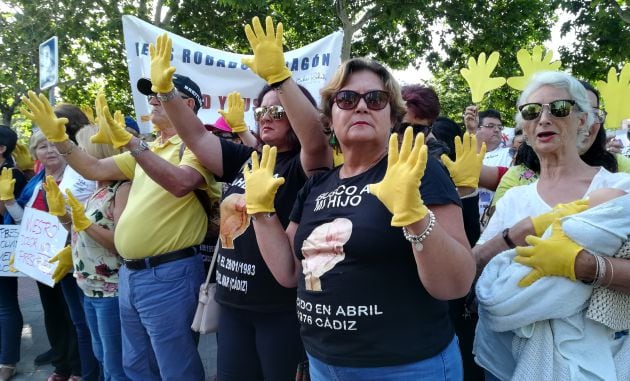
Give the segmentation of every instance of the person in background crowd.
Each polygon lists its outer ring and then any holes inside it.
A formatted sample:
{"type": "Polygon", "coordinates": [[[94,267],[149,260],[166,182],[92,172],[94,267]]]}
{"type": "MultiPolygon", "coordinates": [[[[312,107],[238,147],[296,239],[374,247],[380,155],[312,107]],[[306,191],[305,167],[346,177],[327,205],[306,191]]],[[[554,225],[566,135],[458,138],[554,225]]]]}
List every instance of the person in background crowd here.
{"type": "MultiPolygon", "coordinates": [[[[171,40],[166,35],[158,37],[157,48],[151,53],[153,91],[164,98],[163,107],[187,145],[210,171],[228,184],[221,206],[221,247],[217,264],[217,289],[216,298],[221,307],[219,326],[217,364],[219,381],[260,380],[294,380],[298,363],[305,358],[299,334],[299,326],[295,312],[296,291],[295,285],[276,280],[262,258],[256,239],[256,234],[245,206],[243,170],[251,156],[253,148],[232,143],[205,130],[201,121],[183,106],[180,99],[171,95],[176,93],[171,82],[171,75],[174,70],[170,62],[171,40]],[[238,263],[242,271],[229,264],[238,263]]],[[[286,183],[276,199],[277,216],[284,225],[288,224],[289,214],[297,193],[311,174],[332,168],[332,157],[314,100],[307,90],[297,84],[285,64],[282,46],[282,23],[277,24],[277,33],[270,18],[266,18],[266,35],[257,17],[246,28],[246,34],[254,53],[254,57],[244,61],[253,71],[267,82],[256,98],[260,106],[253,110],[261,141],[277,148],[278,159],[273,172],[286,179],[286,183]]],[[[235,125],[229,116],[233,108],[223,115],[234,131],[235,125]]],[[[243,109],[235,106],[234,111],[243,109]]]]}
{"type": "Polygon", "coordinates": [[[407,128],[399,153],[397,135],[390,136],[392,127],[401,121],[406,110],[398,85],[389,72],[377,62],[356,57],[343,63],[322,92],[321,106],[326,124],[344,153],[344,165],[311,178],[299,193],[287,231],[273,213],[273,197],[275,190],[282,191],[282,180],[273,178],[268,168],[274,160],[275,149],[264,149],[260,165],[255,154],[251,171],[246,169],[246,197],[248,214],[252,215],[256,234],[263,257],[277,280],[287,286],[298,285],[298,317],[302,325],[301,333],[309,359],[311,380],[371,380],[430,379],[458,380],[462,379],[462,364],[456,338],[449,317],[447,300],[464,296],[468,291],[474,277],[474,265],[464,230],[459,198],[449,177],[436,160],[427,153],[422,134],[418,134],[412,149],[413,129],[407,128]]]}
{"type": "MultiPolygon", "coordinates": [[[[195,336],[190,328],[198,300],[199,285],[203,282],[203,267],[197,246],[205,237],[208,218],[195,193],[194,189],[214,189],[215,198],[220,194],[220,187],[189,150],[180,153],[181,142],[155,95],[148,99],[152,107],[152,122],[160,131],[160,137],[150,145],[128,133],[112,116],[103,97],[99,103],[99,133],[91,140],[96,143],[111,144],[117,149],[125,147],[127,152],[100,160],[77,148],[65,132],[65,120],[55,117],[45,96],[29,92],[29,97],[22,99],[31,110],[28,114],[68,160],[70,166],[86,177],[97,181],[132,180],[128,202],[120,218],[114,234],[115,247],[124,260],[124,266],[120,268],[118,285],[123,351],[123,366],[127,377],[136,380],[204,380],[204,371],[197,349],[195,336]]],[[[188,77],[178,76],[175,81],[184,99],[185,106],[197,112],[202,105],[199,87],[188,77]]]]}
{"type": "MultiPolygon", "coordinates": [[[[0,381],[8,381],[16,372],[16,365],[20,359],[21,336],[23,321],[23,317],[18,304],[18,277],[0,276],[0,381]]],[[[17,168],[12,157],[18,138],[14,130],[8,126],[0,125],[0,164],[2,181],[0,179],[0,215],[4,216],[7,212],[5,208],[5,201],[14,199],[20,194],[26,183],[26,179],[22,172],[17,168]]]]}

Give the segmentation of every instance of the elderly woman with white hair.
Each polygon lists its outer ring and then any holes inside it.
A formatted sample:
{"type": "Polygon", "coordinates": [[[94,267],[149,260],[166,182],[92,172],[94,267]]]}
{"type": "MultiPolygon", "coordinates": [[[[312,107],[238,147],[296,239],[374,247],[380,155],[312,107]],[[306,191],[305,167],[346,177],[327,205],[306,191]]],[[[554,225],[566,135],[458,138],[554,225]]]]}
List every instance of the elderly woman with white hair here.
{"type": "MultiPolygon", "coordinates": [[[[608,188],[613,196],[630,191],[630,176],[622,173],[612,173],[601,167],[590,166],[580,159],[576,143],[594,120],[585,89],[575,78],[563,72],[542,72],[533,78],[518,100],[517,123],[523,126],[524,136],[539,158],[541,167],[539,180],[531,184],[510,189],[498,203],[494,214],[473,251],[479,272],[499,253],[520,246],[533,245],[528,248],[517,248],[513,261],[528,266],[525,275],[515,281],[507,280],[500,288],[497,282],[495,291],[513,284],[523,289],[553,276],[567,278],[573,281],[579,280],[597,287],[604,285],[607,289],[626,294],[630,293],[630,267],[627,259],[602,257],[596,250],[574,242],[575,238],[564,234],[562,222],[565,217],[584,211],[590,205],[585,199],[597,189],[608,188]],[[553,223],[552,233],[543,240],[539,239],[553,223]]],[[[484,300],[480,300],[480,322],[477,329],[475,351],[477,363],[489,370],[488,379],[512,379],[518,364],[517,358],[500,357],[506,352],[513,356],[513,335],[497,341],[492,348],[483,341],[489,334],[487,315],[483,315],[484,300]]],[[[534,308],[543,296],[551,295],[545,291],[521,305],[519,309],[534,308]]],[[[499,256],[481,273],[480,284],[492,271],[492,265],[503,258],[499,256]]],[[[478,284],[476,293],[487,294],[478,284]]],[[[567,300],[556,300],[559,306],[567,300]]],[[[572,367],[560,361],[561,366],[572,367]]]]}

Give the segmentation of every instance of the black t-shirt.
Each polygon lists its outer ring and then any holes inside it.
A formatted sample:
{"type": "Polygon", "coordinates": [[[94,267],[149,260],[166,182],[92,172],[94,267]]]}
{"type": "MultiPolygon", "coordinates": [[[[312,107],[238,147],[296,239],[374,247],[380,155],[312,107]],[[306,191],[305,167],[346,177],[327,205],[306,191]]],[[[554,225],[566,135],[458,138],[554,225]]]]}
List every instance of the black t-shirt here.
{"type": "MultiPolygon", "coordinates": [[[[300,224],[294,239],[296,254],[302,262],[303,271],[298,282],[297,308],[304,345],[309,353],[325,362],[336,366],[375,367],[410,363],[431,357],[443,350],[452,339],[454,334],[448,314],[448,304],[429,295],[420,281],[411,245],[404,237],[402,229],[390,225],[392,215],[379,200],[368,192],[368,185],[383,179],[387,166],[387,158],[383,158],[377,165],[360,175],[344,179],[339,179],[339,168],[311,178],[298,195],[290,220],[300,224]],[[309,253],[309,261],[304,260],[304,253],[309,253]]],[[[459,198],[449,177],[434,158],[430,158],[419,190],[426,205],[460,204],[459,198]]]]}
{"type": "MultiPolygon", "coordinates": [[[[253,226],[250,217],[246,215],[244,189],[245,184],[242,172],[244,164],[248,162],[254,149],[222,140],[223,163],[224,175],[218,180],[227,183],[221,204],[221,246],[216,265],[217,290],[216,298],[219,303],[237,308],[265,312],[289,311],[295,309],[296,289],[283,287],[275,279],[266,265],[259,250],[253,226]]],[[[285,182],[278,190],[274,203],[277,215],[284,227],[288,225],[291,209],[297,194],[306,181],[306,176],[301,165],[299,152],[278,152],[274,174],[285,178],[285,182]]]]}

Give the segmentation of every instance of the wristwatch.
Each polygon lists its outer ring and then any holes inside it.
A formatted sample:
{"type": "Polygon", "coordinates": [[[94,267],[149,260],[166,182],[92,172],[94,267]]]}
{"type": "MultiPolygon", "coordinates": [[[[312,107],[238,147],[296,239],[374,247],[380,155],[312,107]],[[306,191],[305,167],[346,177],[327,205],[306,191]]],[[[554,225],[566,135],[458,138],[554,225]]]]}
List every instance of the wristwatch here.
{"type": "Polygon", "coordinates": [[[139,139],[139,141],[136,147],[130,151],[131,156],[135,157],[137,156],[141,153],[150,149],[149,145],[143,140],[139,139]]]}
{"type": "Polygon", "coordinates": [[[156,94],[156,96],[160,102],[167,102],[175,98],[178,94],[177,88],[173,87],[174,88],[167,93],[162,94],[160,93],[156,94]]]}

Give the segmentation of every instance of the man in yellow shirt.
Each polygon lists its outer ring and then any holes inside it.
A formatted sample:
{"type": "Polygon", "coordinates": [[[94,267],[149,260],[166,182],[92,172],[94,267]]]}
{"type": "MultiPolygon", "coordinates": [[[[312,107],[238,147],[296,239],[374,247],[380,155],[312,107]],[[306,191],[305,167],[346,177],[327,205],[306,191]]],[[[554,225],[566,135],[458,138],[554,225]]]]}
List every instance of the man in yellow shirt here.
{"type": "MultiPolygon", "coordinates": [[[[148,97],[152,107],[151,120],[160,133],[160,137],[149,145],[125,131],[124,124],[112,118],[103,95],[97,96],[96,109],[100,131],[92,138],[99,142],[127,148],[129,152],[99,160],[79,149],[67,137],[63,121],[50,114],[46,98],[32,93],[24,100],[31,110],[31,117],[74,169],[86,178],[96,180],[132,180],[128,202],[115,230],[115,247],[125,262],[119,273],[119,300],[122,329],[123,365],[126,375],[135,380],[181,379],[192,380],[204,380],[204,371],[190,326],[196,309],[199,286],[204,281],[204,270],[198,247],[206,234],[207,220],[205,212],[194,192],[197,188],[205,190],[217,199],[220,195],[220,187],[188,148],[180,153],[182,142],[163,110],[157,96],[151,93],[148,97]]],[[[202,104],[201,92],[197,84],[186,76],[176,76],[174,83],[186,105],[197,112],[202,104]]],[[[140,79],[138,89],[145,94],[152,85],[148,79],[140,79]]]]}

